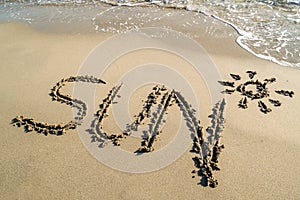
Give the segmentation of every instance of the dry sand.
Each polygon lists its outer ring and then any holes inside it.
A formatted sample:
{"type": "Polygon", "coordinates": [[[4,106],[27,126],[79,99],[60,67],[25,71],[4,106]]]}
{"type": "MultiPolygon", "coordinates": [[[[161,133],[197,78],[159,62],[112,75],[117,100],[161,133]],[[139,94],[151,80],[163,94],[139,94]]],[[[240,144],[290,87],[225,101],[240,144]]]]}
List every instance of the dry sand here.
{"type": "MultiPolygon", "coordinates": [[[[226,122],[221,142],[226,146],[220,157],[221,171],[214,173],[220,184],[214,189],[198,185],[199,178],[192,179],[193,162],[191,153],[187,152],[172,164],[165,168],[155,172],[140,174],[125,173],[109,168],[98,161],[86,150],[76,131],[70,131],[64,136],[51,136],[38,135],[33,132],[26,134],[20,129],[9,124],[16,115],[24,115],[51,123],[67,122],[73,117],[70,107],[52,101],[48,94],[50,89],[59,80],[76,74],[79,67],[88,54],[97,44],[110,36],[106,34],[90,35],[76,35],[40,33],[27,26],[18,24],[0,24],[1,51],[0,56],[1,83],[0,150],[0,191],[1,199],[204,199],[297,199],[300,195],[300,160],[300,119],[298,115],[300,103],[299,70],[280,66],[257,58],[238,47],[233,38],[223,39],[200,38],[199,41],[205,48],[218,68],[223,80],[231,80],[229,73],[240,74],[244,81],[247,77],[246,70],[256,70],[258,79],[277,77],[277,82],[269,87],[271,91],[282,89],[292,90],[296,93],[293,99],[271,93],[271,97],[282,102],[281,107],[270,107],[274,110],[266,115],[260,112],[255,101],[251,103],[246,111],[237,107],[241,96],[235,93],[226,97],[226,122]]],[[[116,66],[129,66],[152,57],[159,60],[166,60],[166,64],[177,66],[188,65],[166,55],[154,51],[142,52],[118,60],[116,66]],[[135,62],[131,56],[138,58],[135,62]]],[[[125,69],[121,68],[106,73],[103,78],[108,84],[97,93],[96,98],[102,99],[125,69]]],[[[141,99],[148,87],[140,89],[132,98],[133,105],[130,109],[134,113],[140,109],[141,99]]],[[[207,93],[197,94],[203,100],[200,106],[203,116],[209,115],[211,107],[207,107],[207,93]]],[[[202,81],[192,77],[193,73],[191,69],[184,72],[199,89],[205,90],[202,81]]],[[[166,129],[172,131],[176,127],[178,110],[174,109],[174,118],[166,129]]],[[[164,136],[157,148],[162,147],[169,138],[164,136]]],[[[114,127],[113,121],[108,119],[106,127],[114,127]]],[[[203,126],[208,126],[208,119],[202,118],[203,126]]],[[[72,86],[65,91],[71,92],[72,86]]]]}

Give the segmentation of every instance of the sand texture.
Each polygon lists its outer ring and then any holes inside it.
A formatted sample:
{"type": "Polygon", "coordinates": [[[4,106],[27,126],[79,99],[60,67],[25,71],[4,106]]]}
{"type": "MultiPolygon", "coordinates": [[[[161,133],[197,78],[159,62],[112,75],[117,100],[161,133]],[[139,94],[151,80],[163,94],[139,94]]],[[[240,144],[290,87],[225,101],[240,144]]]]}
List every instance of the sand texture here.
{"type": "Polygon", "coordinates": [[[224,86],[225,99],[212,107],[209,102],[209,94],[203,79],[196,76],[189,63],[174,55],[157,50],[146,49],[130,53],[114,61],[109,69],[101,77],[85,76],[77,76],[78,69],[94,47],[112,35],[106,34],[51,34],[39,32],[24,25],[11,23],[0,25],[0,38],[1,42],[0,57],[1,90],[0,141],[0,191],[1,199],[296,199],[300,197],[300,134],[300,120],[299,116],[300,104],[299,69],[283,67],[268,61],[257,58],[243,50],[236,44],[233,37],[216,39],[201,37],[197,40],[206,50],[218,69],[221,79],[215,83],[224,86]],[[100,147],[105,145],[105,138],[113,145],[121,147],[136,154],[151,153],[163,148],[174,136],[174,131],[178,129],[181,116],[196,134],[195,140],[191,140],[190,147],[180,158],[167,167],[153,172],[136,174],[118,171],[103,164],[90,154],[83,144],[77,132],[88,111],[85,102],[71,95],[74,83],[97,86],[95,107],[100,108],[94,117],[94,121],[89,121],[90,129],[85,131],[100,147]],[[123,87],[117,84],[117,80],[134,66],[150,61],[174,67],[179,72],[200,92],[195,95],[201,100],[199,105],[200,115],[193,115],[193,109],[180,93],[160,85],[149,85],[137,89],[130,100],[131,124],[122,130],[118,129],[112,118],[111,108],[123,98],[117,94],[123,87]],[[213,135],[218,138],[211,146],[211,154],[206,157],[198,156],[205,150],[200,147],[209,131],[220,135],[213,135]],[[131,137],[131,131],[149,122],[152,124],[142,141],[131,137]],[[150,114],[155,107],[157,116],[150,114]],[[165,124],[164,128],[160,130],[161,124],[165,124]]]}

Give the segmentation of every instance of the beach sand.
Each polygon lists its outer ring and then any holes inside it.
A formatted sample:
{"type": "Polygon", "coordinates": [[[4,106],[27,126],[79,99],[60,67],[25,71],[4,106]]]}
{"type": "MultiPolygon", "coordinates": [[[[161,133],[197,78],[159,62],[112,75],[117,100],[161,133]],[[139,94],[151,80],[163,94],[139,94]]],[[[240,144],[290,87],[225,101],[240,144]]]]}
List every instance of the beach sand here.
{"type": "MultiPolygon", "coordinates": [[[[92,49],[102,41],[111,36],[110,34],[54,34],[39,32],[26,25],[12,23],[0,24],[1,51],[0,55],[1,91],[0,140],[0,191],[1,199],[204,199],[297,199],[300,195],[299,187],[300,183],[300,120],[299,116],[300,104],[299,69],[283,67],[268,61],[257,58],[239,47],[234,41],[235,37],[221,38],[200,37],[196,40],[204,47],[219,70],[222,80],[232,80],[229,73],[240,74],[245,81],[247,77],[246,70],[255,70],[259,80],[276,76],[277,82],[269,86],[271,98],[280,100],[283,104],[279,107],[270,106],[272,112],[265,114],[260,112],[256,102],[250,102],[246,110],[238,108],[238,102],[242,97],[236,93],[226,96],[226,121],[221,140],[225,147],[220,157],[219,164],[222,169],[214,174],[219,183],[217,188],[199,186],[199,176],[193,179],[191,171],[195,169],[192,159],[193,155],[188,151],[172,164],[155,172],[137,174],[121,172],[105,166],[91,155],[82,143],[76,130],[70,130],[64,135],[60,136],[37,134],[33,132],[25,134],[22,128],[13,127],[10,123],[12,119],[18,115],[23,115],[51,123],[68,122],[72,117],[71,107],[50,101],[49,91],[59,80],[76,74],[80,66],[92,49]],[[281,89],[292,90],[296,93],[293,98],[278,95],[273,92],[281,89]]],[[[108,83],[97,91],[96,99],[102,99],[114,85],[117,79],[127,68],[118,68],[118,66],[130,66],[153,58],[175,67],[189,65],[171,55],[149,50],[137,52],[121,59],[101,78],[108,83]]],[[[206,106],[209,100],[203,81],[194,77],[192,69],[182,71],[198,89],[204,92],[196,94],[200,100],[201,120],[204,126],[210,125],[208,117],[211,111],[211,106],[206,106]]],[[[156,148],[162,148],[172,137],[172,131],[178,127],[179,111],[174,108],[170,122],[156,148]]],[[[134,113],[140,110],[141,100],[149,88],[145,87],[141,89],[132,97],[130,110],[134,113]]],[[[114,127],[112,119],[107,119],[105,127],[114,127]]],[[[64,91],[71,93],[71,86],[64,91]]]]}

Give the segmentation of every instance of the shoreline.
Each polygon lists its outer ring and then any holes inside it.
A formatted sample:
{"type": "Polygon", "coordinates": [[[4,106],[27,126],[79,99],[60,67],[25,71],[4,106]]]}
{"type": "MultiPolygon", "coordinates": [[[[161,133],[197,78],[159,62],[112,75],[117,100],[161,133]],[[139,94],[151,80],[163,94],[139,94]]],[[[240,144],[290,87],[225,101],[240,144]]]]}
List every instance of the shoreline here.
{"type": "MultiPolygon", "coordinates": [[[[84,146],[76,130],[72,130],[61,136],[45,136],[32,132],[25,134],[21,128],[13,127],[9,122],[17,115],[31,116],[41,121],[56,123],[69,121],[73,117],[71,108],[51,101],[48,93],[58,80],[77,74],[78,69],[88,54],[96,45],[113,35],[105,34],[83,34],[79,35],[63,34],[50,34],[37,31],[26,25],[10,23],[11,24],[0,24],[0,36],[3,47],[1,51],[1,94],[1,111],[0,134],[1,146],[0,161],[0,193],[4,199],[20,198],[25,199],[65,198],[80,199],[86,198],[91,199],[159,199],[163,198],[182,199],[194,199],[195,197],[232,199],[238,197],[242,199],[264,199],[276,197],[276,199],[296,198],[300,195],[298,187],[300,144],[298,111],[300,106],[299,69],[280,66],[269,61],[260,59],[240,48],[234,41],[234,36],[224,39],[204,35],[196,40],[205,48],[218,69],[222,79],[219,81],[233,81],[229,73],[241,75],[241,83],[249,79],[246,70],[253,70],[258,73],[254,78],[262,81],[266,78],[276,77],[276,82],[268,86],[270,98],[277,99],[283,104],[279,107],[273,107],[266,98],[264,102],[272,109],[271,113],[265,114],[260,111],[255,100],[249,102],[247,109],[238,108],[238,103],[242,96],[237,93],[226,95],[226,103],[225,128],[221,139],[225,147],[220,156],[219,164],[222,169],[214,174],[220,184],[214,189],[198,185],[199,177],[193,179],[191,172],[194,168],[192,160],[193,155],[188,151],[172,164],[155,172],[140,174],[125,173],[108,167],[95,159],[84,146]],[[295,96],[291,98],[277,94],[273,91],[282,89],[295,91],[295,96]]],[[[153,50],[134,52],[115,61],[112,66],[102,77],[108,84],[104,87],[97,89],[96,99],[102,100],[122,74],[133,66],[153,59],[157,62],[164,62],[180,71],[187,77],[193,87],[202,92],[196,93],[202,101],[200,107],[202,125],[206,127],[209,123],[209,118],[204,118],[211,113],[211,107],[207,106],[207,93],[202,79],[196,78],[189,64],[172,55],[153,50]]],[[[171,120],[157,145],[161,149],[171,138],[166,135],[178,127],[177,122],[180,118],[180,112],[175,109],[170,111],[171,120]]],[[[132,99],[132,114],[140,110],[141,100],[148,92],[147,88],[141,88],[132,99]]],[[[133,140],[125,144],[125,148],[132,150],[132,146],[140,143],[133,140]]],[[[106,126],[116,129],[113,119],[107,119],[106,126]]],[[[71,86],[63,92],[72,93],[71,86]]]]}
{"type": "MultiPolygon", "coordinates": [[[[14,19],[4,18],[5,23],[10,20],[28,24],[38,30],[51,33],[78,34],[91,34],[95,33],[100,34],[108,34],[123,33],[127,31],[145,27],[160,26],[160,23],[155,22],[155,20],[151,22],[146,19],[147,23],[145,24],[134,17],[133,22],[131,16],[128,21],[120,22],[124,19],[114,19],[114,16],[107,17],[106,15],[110,15],[109,11],[117,9],[136,9],[136,11],[128,11],[128,13],[143,12],[154,16],[160,12],[162,16],[160,19],[164,23],[163,27],[168,27],[168,24],[172,24],[171,29],[182,32],[186,34],[194,33],[200,30],[199,27],[192,27],[186,16],[202,15],[198,20],[202,23],[200,19],[204,19],[218,27],[218,31],[226,29],[226,25],[230,27],[237,33],[232,33],[233,31],[228,31],[223,35],[219,36],[224,38],[231,37],[232,34],[237,35],[236,42],[240,47],[259,58],[271,61],[282,66],[291,67],[299,69],[298,63],[294,61],[293,55],[290,61],[280,60],[282,58],[275,56],[281,52],[276,48],[277,53],[268,52],[257,52],[256,46],[252,46],[246,43],[250,38],[254,39],[251,32],[248,32],[229,20],[229,21],[215,14],[211,14],[208,10],[204,10],[197,7],[192,7],[189,5],[180,5],[176,6],[170,5],[164,5],[157,2],[137,2],[137,4],[123,3],[118,3],[111,1],[107,2],[97,2],[85,4],[57,4],[55,3],[29,4],[34,7],[28,10],[31,12],[39,14],[42,11],[45,15],[45,19],[40,21],[34,18],[30,18],[23,17],[14,19]],[[175,20],[187,21],[188,30],[185,30],[182,26],[187,27],[184,23],[180,25],[176,25],[167,17],[169,13],[175,20]],[[70,18],[66,21],[53,17],[52,12],[56,13],[58,16],[65,11],[70,18]],[[185,20],[182,20],[177,16],[170,13],[181,13],[182,17],[185,15],[185,20]],[[157,9],[153,13],[142,9],[147,9],[148,8],[157,9]],[[81,12],[72,8],[76,8],[80,5],[83,5],[81,12]],[[98,20],[102,21],[103,17],[105,22],[109,21],[109,24],[103,24],[98,20]],[[51,7],[63,9],[59,12],[51,7]],[[167,10],[169,12],[166,16],[162,13],[167,10]],[[129,24],[133,24],[132,28],[129,24]],[[183,14],[185,12],[190,14],[183,14]],[[229,33],[230,32],[230,35],[225,35],[229,33]],[[82,12],[86,8],[84,13],[82,12]],[[244,42],[241,40],[247,40],[244,42]]],[[[192,38],[197,37],[200,35],[191,35],[192,38]]],[[[192,26],[197,26],[197,23],[192,26]]]]}

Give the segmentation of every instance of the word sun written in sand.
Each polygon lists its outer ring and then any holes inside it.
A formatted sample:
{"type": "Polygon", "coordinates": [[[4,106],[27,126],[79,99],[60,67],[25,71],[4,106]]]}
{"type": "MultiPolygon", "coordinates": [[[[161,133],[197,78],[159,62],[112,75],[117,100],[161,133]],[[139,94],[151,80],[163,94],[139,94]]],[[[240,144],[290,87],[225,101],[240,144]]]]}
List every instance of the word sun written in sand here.
{"type": "MultiPolygon", "coordinates": [[[[241,76],[236,74],[230,74],[230,75],[234,81],[235,82],[227,81],[219,81],[220,84],[227,87],[229,87],[232,89],[225,89],[222,93],[230,94],[234,93],[236,91],[242,95],[243,96],[239,102],[238,105],[239,108],[246,109],[248,108],[248,103],[251,101],[258,100],[258,107],[261,112],[265,114],[271,113],[272,109],[267,106],[265,102],[263,102],[263,99],[268,99],[269,103],[276,107],[277,107],[281,106],[281,102],[278,100],[269,98],[270,94],[269,88],[267,87],[268,85],[276,82],[276,78],[273,77],[264,79],[264,81],[254,80],[256,81],[253,80],[255,76],[257,73],[256,71],[247,71],[248,77],[249,75],[249,80],[236,86],[235,85],[236,82],[241,80],[241,76]],[[248,89],[252,86],[256,87],[254,88],[256,89],[248,89]]],[[[280,95],[287,96],[291,98],[293,97],[294,93],[293,91],[283,90],[276,90],[275,93],[280,95]]]]}
{"type": "MultiPolygon", "coordinates": [[[[190,152],[194,154],[193,160],[195,168],[192,172],[192,179],[199,175],[200,179],[199,185],[205,186],[216,187],[218,183],[213,174],[214,171],[220,171],[218,164],[219,156],[224,146],[220,142],[220,136],[224,128],[224,119],[223,114],[225,106],[225,99],[219,101],[214,107],[210,116],[211,120],[211,124],[206,130],[207,136],[206,138],[202,127],[199,120],[194,116],[196,111],[185,99],[178,91],[168,89],[164,86],[155,86],[147,97],[140,112],[135,117],[133,123],[127,125],[123,132],[116,134],[109,134],[103,130],[103,122],[108,115],[108,111],[114,102],[114,98],[120,98],[118,91],[122,88],[122,84],[112,88],[99,106],[99,110],[95,113],[95,117],[88,131],[91,136],[91,142],[98,142],[100,147],[105,148],[104,144],[108,141],[117,146],[121,145],[121,141],[125,139],[142,124],[145,119],[150,119],[149,129],[142,139],[141,146],[135,153],[149,153],[154,151],[154,145],[162,131],[160,126],[167,121],[163,118],[171,106],[176,105],[179,107],[190,133],[193,137],[193,143],[190,152]]],[[[27,118],[23,116],[18,116],[12,120],[12,126],[23,127],[25,132],[29,132],[34,131],[38,133],[46,135],[50,134],[59,136],[64,134],[70,129],[75,129],[82,124],[82,121],[86,115],[87,109],[86,103],[82,101],[61,93],[60,91],[66,84],[74,82],[80,82],[98,84],[106,84],[106,82],[92,76],[76,76],[63,79],[56,84],[51,90],[50,95],[53,101],[57,101],[75,108],[79,110],[73,120],[67,123],[55,124],[49,124],[44,122],[40,122],[32,118],[27,118]]]]}

